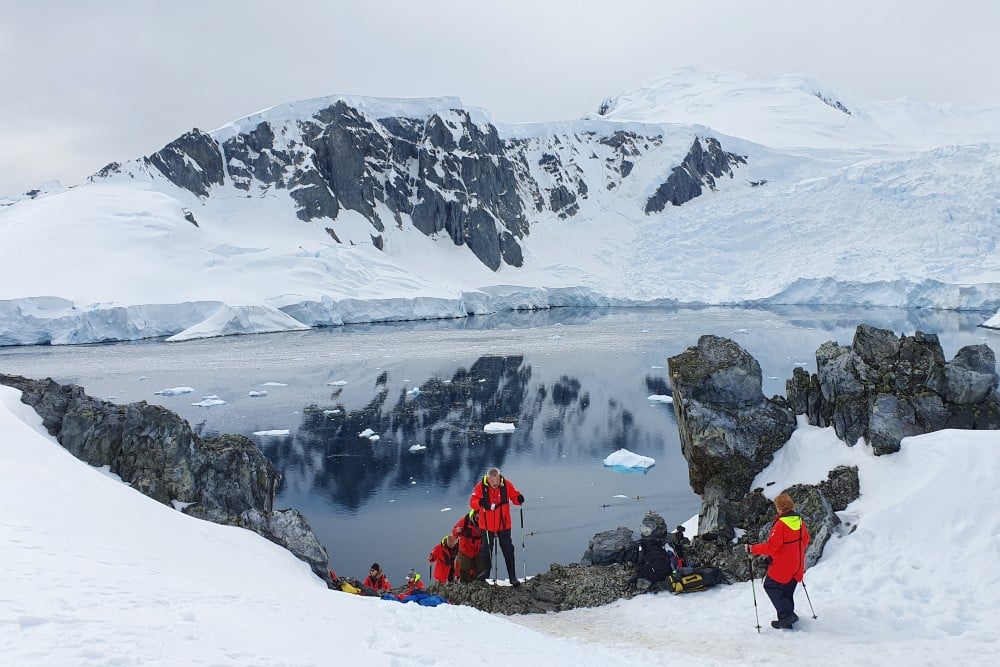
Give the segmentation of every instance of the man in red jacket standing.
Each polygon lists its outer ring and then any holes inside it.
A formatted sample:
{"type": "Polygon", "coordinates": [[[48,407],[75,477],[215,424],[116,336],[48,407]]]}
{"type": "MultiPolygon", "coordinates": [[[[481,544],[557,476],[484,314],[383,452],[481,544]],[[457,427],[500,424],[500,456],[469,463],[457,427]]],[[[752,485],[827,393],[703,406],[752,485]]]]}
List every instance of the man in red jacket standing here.
{"type": "Polygon", "coordinates": [[[510,503],[520,506],[524,503],[524,497],[511,482],[502,476],[498,468],[492,467],[487,472],[482,481],[474,488],[470,498],[470,507],[479,511],[479,525],[487,534],[488,551],[494,554],[497,540],[504,557],[510,584],[515,587],[520,586],[516,573],[513,544],[511,538],[512,524],[510,510],[510,503]]]}
{"type": "Polygon", "coordinates": [[[777,612],[778,618],[770,624],[775,628],[790,629],[799,618],[794,611],[794,593],[797,583],[803,580],[805,565],[805,555],[810,539],[809,532],[803,520],[795,511],[795,503],[788,494],[782,493],[775,498],[774,503],[778,513],[766,542],[745,546],[748,554],[769,556],[771,560],[763,586],[777,612]]]}

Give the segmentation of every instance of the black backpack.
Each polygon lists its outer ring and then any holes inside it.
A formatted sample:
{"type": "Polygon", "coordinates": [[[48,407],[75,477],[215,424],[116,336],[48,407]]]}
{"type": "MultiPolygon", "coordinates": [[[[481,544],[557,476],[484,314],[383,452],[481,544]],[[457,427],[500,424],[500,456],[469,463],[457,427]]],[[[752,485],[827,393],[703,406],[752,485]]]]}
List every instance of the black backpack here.
{"type": "Polygon", "coordinates": [[[645,538],[640,541],[638,552],[638,563],[637,576],[648,580],[653,583],[665,581],[670,576],[677,564],[677,558],[673,553],[665,549],[663,543],[651,538],[645,538]]]}

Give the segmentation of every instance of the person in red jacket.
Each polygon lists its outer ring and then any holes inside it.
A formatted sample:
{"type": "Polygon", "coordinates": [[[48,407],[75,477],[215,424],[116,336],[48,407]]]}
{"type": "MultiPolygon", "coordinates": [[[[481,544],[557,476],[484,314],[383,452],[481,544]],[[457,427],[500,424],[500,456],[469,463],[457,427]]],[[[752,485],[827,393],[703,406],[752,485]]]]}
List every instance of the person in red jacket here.
{"type": "Polygon", "coordinates": [[[389,581],[382,571],[380,566],[377,562],[372,564],[370,571],[363,583],[363,585],[372,589],[379,593],[383,591],[391,591],[391,586],[389,581]]]}
{"type": "Polygon", "coordinates": [[[458,575],[461,582],[467,583],[480,578],[488,572],[489,566],[485,560],[484,549],[483,531],[479,526],[478,512],[474,508],[455,524],[451,535],[459,539],[458,570],[458,575]]]}
{"type": "Polygon", "coordinates": [[[793,596],[797,583],[803,580],[805,568],[805,555],[810,539],[809,531],[801,516],[795,512],[795,503],[788,494],[782,493],[775,498],[774,503],[778,513],[766,542],[746,546],[747,554],[769,556],[771,560],[763,585],[779,617],[770,624],[775,628],[790,629],[799,618],[795,613],[793,596]]]}
{"type": "Polygon", "coordinates": [[[503,477],[497,467],[491,467],[481,482],[476,485],[470,497],[470,507],[479,510],[479,526],[487,533],[488,553],[495,553],[497,539],[504,557],[510,584],[515,587],[521,586],[517,580],[511,531],[512,526],[510,504],[523,505],[524,497],[511,482],[503,477]]]}
{"type": "Polygon", "coordinates": [[[425,591],[425,586],[419,573],[412,569],[408,572],[406,587],[402,593],[397,596],[398,599],[405,601],[405,598],[417,592],[425,591]]]}
{"type": "Polygon", "coordinates": [[[428,558],[428,562],[434,563],[433,578],[440,583],[449,583],[455,580],[457,568],[456,564],[459,551],[459,540],[456,536],[449,534],[441,539],[431,552],[428,558]]]}

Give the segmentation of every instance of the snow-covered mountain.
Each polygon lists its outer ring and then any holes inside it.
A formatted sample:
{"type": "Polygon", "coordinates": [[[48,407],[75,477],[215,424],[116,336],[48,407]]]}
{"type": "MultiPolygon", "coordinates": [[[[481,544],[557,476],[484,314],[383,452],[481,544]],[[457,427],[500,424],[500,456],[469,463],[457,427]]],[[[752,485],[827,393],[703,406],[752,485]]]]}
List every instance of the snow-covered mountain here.
{"type": "Polygon", "coordinates": [[[652,84],[605,100],[592,116],[572,122],[502,125],[453,98],[410,100],[336,96],[279,105],[207,133],[194,129],[150,156],[106,166],[82,185],[0,201],[0,344],[65,343],[171,335],[174,339],[368,321],[465,316],[503,309],[658,302],[859,304],[974,309],[1000,309],[1000,196],[999,109],[969,110],[904,101],[872,102],[851,99],[797,74],[760,82],[737,75],[687,68],[652,84]]]}

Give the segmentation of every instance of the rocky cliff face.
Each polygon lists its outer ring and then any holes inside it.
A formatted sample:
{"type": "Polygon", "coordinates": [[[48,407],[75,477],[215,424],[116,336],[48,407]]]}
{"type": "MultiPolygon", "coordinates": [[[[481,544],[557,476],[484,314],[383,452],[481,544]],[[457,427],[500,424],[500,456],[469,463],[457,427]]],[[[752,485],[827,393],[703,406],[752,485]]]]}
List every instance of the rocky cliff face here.
{"type": "MultiPolygon", "coordinates": [[[[261,117],[257,125],[234,132],[205,133],[195,128],[142,161],[177,186],[203,198],[213,197],[216,188],[231,187],[254,197],[284,191],[294,204],[297,217],[304,221],[323,220],[333,241],[342,242],[335,223],[346,210],[358,213],[370,224],[371,244],[383,249],[387,224],[411,225],[426,235],[446,234],[455,245],[468,247],[482,263],[496,271],[504,264],[518,268],[523,262],[522,241],[533,223],[549,218],[566,219],[576,216],[597,191],[621,197],[615,205],[655,215],[670,205],[678,206],[717,186],[719,179],[732,177],[746,157],[725,151],[717,138],[692,136],[668,140],[652,126],[646,135],[611,123],[587,123],[533,136],[502,136],[496,126],[457,107],[420,117],[396,116],[378,117],[341,99],[331,98],[328,106],[295,120],[261,117]],[[676,141],[686,141],[687,154],[678,160],[679,147],[676,141]]],[[[112,163],[95,176],[104,178],[120,171],[123,166],[112,163]]]]}
{"type": "Polygon", "coordinates": [[[251,441],[243,436],[232,435],[204,438],[194,434],[186,421],[167,409],[142,402],[118,405],[90,397],[79,386],[59,384],[51,380],[33,380],[17,376],[0,375],[0,383],[22,390],[22,402],[33,407],[42,418],[45,428],[73,455],[94,466],[106,466],[135,489],[161,503],[180,508],[184,513],[214,522],[247,528],[288,549],[311,567],[317,575],[328,580],[327,553],[301,514],[295,509],[275,510],[272,502],[281,476],[251,441]]]}
{"type": "Polygon", "coordinates": [[[788,397],[797,414],[806,414],[811,424],[821,426],[833,425],[839,437],[852,446],[863,437],[872,447],[877,455],[899,451],[901,438],[948,428],[969,429],[1000,429],[1000,398],[996,391],[1000,378],[997,374],[995,355],[987,345],[965,346],[947,363],[937,336],[918,331],[912,336],[898,337],[891,331],[860,324],[851,346],[841,346],[832,341],[823,344],[816,352],[817,374],[810,375],[802,369],[795,369],[793,378],[787,382],[788,397]]]}

